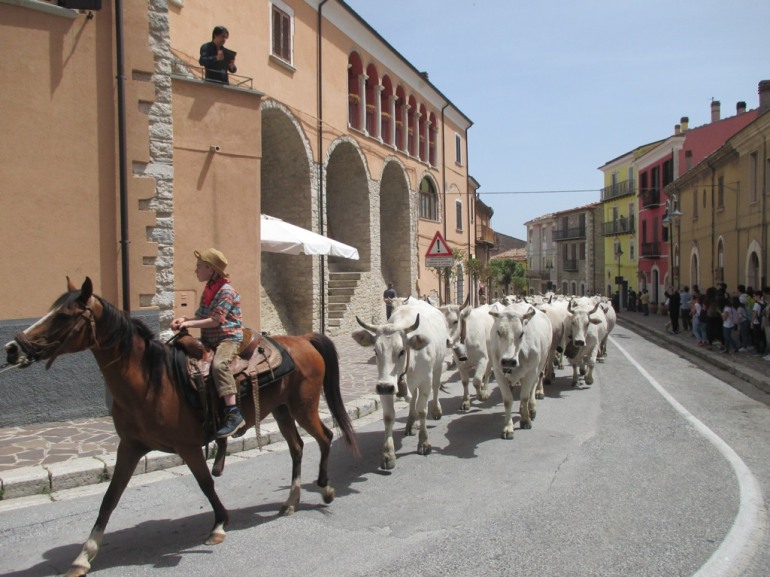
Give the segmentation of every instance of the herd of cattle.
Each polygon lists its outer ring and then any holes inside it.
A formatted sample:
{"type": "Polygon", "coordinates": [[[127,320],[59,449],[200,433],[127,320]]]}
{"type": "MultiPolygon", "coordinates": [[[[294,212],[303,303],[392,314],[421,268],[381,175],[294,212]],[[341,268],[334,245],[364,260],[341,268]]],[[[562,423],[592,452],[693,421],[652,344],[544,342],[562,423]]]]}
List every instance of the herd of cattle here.
{"type": "Polygon", "coordinates": [[[493,371],[503,398],[505,413],[502,439],[513,439],[514,433],[512,414],[513,387],[520,385],[520,428],[529,430],[536,415],[537,399],[544,399],[543,386],[554,378],[554,366],[561,368],[565,356],[573,369],[572,385],[576,387],[580,375],[584,376],[586,384],[593,384],[593,367],[606,356],[606,340],[616,323],[616,314],[609,301],[601,297],[568,298],[551,294],[526,298],[506,297],[499,302],[474,308],[469,303],[436,307],[429,302],[413,298],[397,299],[393,313],[385,324],[375,325],[356,319],[363,328],[352,335],[358,344],[374,348],[378,373],[377,392],[381,395],[385,433],[381,462],[382,469],[394,469],[396,460],[393,438],[393,427],[395,420],[394,396],[403,397],[410,403],[405,435],[414,435],[415,421],[419,418],[418,454],[428,455],[431,451],[426,422],[429,397],[432,392],[432,417],[437,420],[443,415],[438,398],[447,347],[451,349],[463,386],[462,410],[469,410],[471,405],[469,386],[471,379],[479,402],[489,397],[488,382],[493,371]]]}

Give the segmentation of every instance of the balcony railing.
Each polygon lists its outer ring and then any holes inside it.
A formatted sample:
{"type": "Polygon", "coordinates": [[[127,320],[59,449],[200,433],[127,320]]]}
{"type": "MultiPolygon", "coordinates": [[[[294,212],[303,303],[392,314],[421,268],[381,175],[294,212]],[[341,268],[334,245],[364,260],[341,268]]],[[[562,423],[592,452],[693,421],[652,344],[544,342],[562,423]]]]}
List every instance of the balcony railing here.
{"type": "Polygon", "coordinates": [[[662,255],[662,249],[663,243],[658,241],[653,242],[649,242],[641,244],[640,256],[647,258],[660,258],[662,255]]]}
{"type": "Polygon", "coordinates": [[[635,193],[635,185],[634,181],[627,181],[629,180],[613,184],[602,189],[601,194],[602,201],[606,201],[615,198],[628,195],[635,193]]]}
{"type": "Polygon", "coordinates": [[[570,240],[575,239],[586,239],[586,230],[584,226],[580,227],[569,228],[565,230],[558,230],[558,229],[554,231],[554,241],[570,240]]]}
{"type": "Polygon", "coordinates": [[[631,218],[621,217],[619,219],[603,223],[604,227],[603,234],[606,236],[631,233],[635,232],[635,217],[629,217],[631,218]]]}
{"type": "MultiPolygon", "coordinates": [[[[205,77],[205,69],[198,64],[197,58],[175,48],[170,48],[175,60],[172,64],[173,72],[180,75],[193,77],[197,79],[207,81],[205,77]]],[[[229,81],[229,86],[233,86],[246,89],[253,90],[253,78],[230,73],[228,73],[229,81]]],[[[223,84],[217,81],[207,80],[213,84],[223,84]]]]}
{"type": "Polygon", "coordinates": [[[495,233],[493,229],[485,225],[481,224],[477,224],[476,229],[476,243],[485,243],[490,245],[494,245],[496,241],[495,233]]]}
{"type": "Polygon", "coordinates": [[[649,208],[659,206],[661,203],[660,195],[660,191],[656,189],[647,190],[640,195],[642,207],[645,208],[649,208]]]}
{"type": "Polygon", "coordinates": [[[565,260],[564,263],[564,271],[567,272],[577,272],[579,269],[578,260],[565,260]]]}

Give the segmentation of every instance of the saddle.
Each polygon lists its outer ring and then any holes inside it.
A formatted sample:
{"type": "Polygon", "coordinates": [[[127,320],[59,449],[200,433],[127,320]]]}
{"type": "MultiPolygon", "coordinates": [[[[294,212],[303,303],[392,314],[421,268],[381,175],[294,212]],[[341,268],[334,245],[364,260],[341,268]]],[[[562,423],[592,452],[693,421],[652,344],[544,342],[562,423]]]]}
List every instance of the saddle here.
{"type": "MultiPolygon", "coordinates": [[[[256,395],[257,390],[278,380],[294,371],[296,367],[288,351],[276,341],[251,329],[244,329],[244,338],[237,355],[231,363],[230,370],[234,377],[239,390],[239,396],[256,395]]],[[[204,427],[209,430],[215,429],[217,425],[214,421],[218,412],[209,410],[209,406],[215,406],[219,401],[210,373],[215,351],[188,333],[184,332],[176,335],[170,344],[184,352],[187,358],[187,371],[190,377],[187,381],[186,396],[193,406],[202,410],[204,417],[204,427]]]]}

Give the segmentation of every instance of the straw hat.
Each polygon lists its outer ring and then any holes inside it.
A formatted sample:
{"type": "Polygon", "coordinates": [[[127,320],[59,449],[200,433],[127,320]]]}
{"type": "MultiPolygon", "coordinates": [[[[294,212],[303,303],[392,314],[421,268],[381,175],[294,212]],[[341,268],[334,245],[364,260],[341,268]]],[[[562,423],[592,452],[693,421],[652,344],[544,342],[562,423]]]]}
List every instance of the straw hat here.
{"type": "Polygon", "coordinates": [[[224,277],[229,275],[225,272],[228,262],[224,254],[220,251],[214,248],[210,248],[202,252],[194,251],[195,257],[211,266],[217,273],[224,277]]]}

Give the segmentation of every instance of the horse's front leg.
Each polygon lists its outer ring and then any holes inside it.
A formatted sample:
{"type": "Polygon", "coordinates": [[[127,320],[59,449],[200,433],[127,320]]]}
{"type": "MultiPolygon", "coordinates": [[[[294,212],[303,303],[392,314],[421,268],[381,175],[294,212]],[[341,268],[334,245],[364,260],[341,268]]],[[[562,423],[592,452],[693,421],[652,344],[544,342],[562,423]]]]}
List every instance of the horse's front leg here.
{"type": "Polygon", "coordinates": [[[212,469],[212,475],[216,477],[221,476],[224,468],[227,450],[228,438],[227,437],[220,439],[216,439],[216,453],[212,469]]]}
{"type": "Polygon", "coordinates": [[[108,488],[103,498],[99,513],[91,532],[80,553],[73,562],[65,577],[78,577],[86,575],[91,567],[91,563],[98,553],[107,524],[113,511],[117,505],[139,461],[149,451],[145,447],[121,441],[118,445],[116,466],[108,488]]]}
{"type": "Polygon", "coordinates": [[[226,537],[225,528],[229,520],[228,512],[221,502],[215,490],[213,477],[209,471],[202,448],[198,446],[180,447],[178,451],[179,456],[183,459],[194,476],[199,486],[211,504],[215,515],[215,523],[205,543],[210,546],[222,543],[226,537]]]}
{"type": "Polygon", "coordinates": [[[301,489],[301,465],[303,453],[304,443],[296,426],[294,419],[286,405],[280,405],[271,411],[281,432],[288,445],[292,460],[292,478],[289,496],[281,508],[280,514],[288,516],[294,513],[300,501],[301,489]]]}

